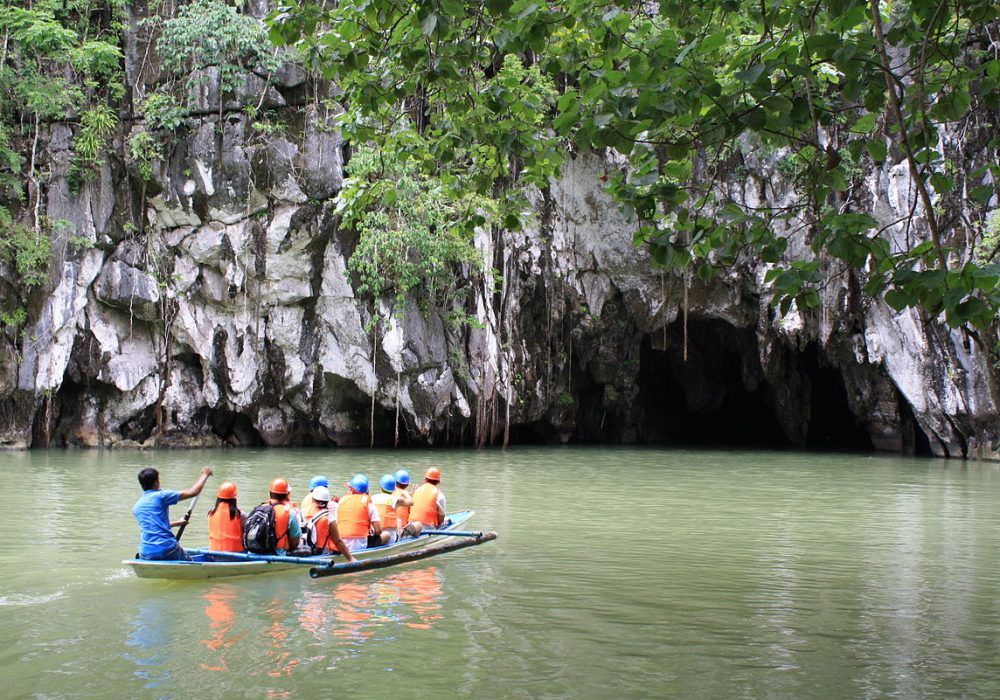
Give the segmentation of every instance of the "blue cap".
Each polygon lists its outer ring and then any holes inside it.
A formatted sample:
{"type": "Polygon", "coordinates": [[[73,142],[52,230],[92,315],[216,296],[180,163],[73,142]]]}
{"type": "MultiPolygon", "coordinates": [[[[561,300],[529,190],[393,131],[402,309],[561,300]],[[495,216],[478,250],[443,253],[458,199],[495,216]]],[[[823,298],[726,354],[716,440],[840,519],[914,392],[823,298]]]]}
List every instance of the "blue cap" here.
{"type": "Polygon", "coordinates": [[[309,483],[309,491],[319,486],[329,487],[329,481],[327,477],[319,475],[312,477],[309,483]]]}
{"type": "Polygon", "coordinates": [[[386,474],[381,477],[380,482],[381,489],[387,493],[391,493],[395,489],[396,483],[394,476],[390,474],[386,474]]]}
{"type": "Polygon", "coordinates": [[[394,479],[397,484],[404,487],[410,484],[410,476],[407,470],[403,469],[400,469],[395,472],[394,479]]]}
{"type": "Polygon", "coordinates": [[[357,472],[347,485],[355,491],[362,494],[368,493],[369,485],[368,478],[363,474],[357,472]]]}

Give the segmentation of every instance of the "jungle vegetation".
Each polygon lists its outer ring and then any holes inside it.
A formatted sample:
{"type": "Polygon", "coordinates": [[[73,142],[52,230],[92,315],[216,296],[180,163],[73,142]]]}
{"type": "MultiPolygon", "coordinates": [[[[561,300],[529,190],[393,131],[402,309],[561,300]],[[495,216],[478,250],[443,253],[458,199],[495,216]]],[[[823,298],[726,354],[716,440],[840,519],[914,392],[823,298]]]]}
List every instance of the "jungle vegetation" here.
{"type": "Polygon", "coordinates": [[[896,309],[915,307],[956,327],[995,331],[1000,292],[998,209],[1000,77],[1000,30],[996,5],[988,0],[818,0],[814,2],[710,0],[701,3],[574,0],[425,0],[408,4],[392,0],[298,1],[277,5],[268,20],[271,40],[296,49],[279,55],[242,6],[217,0],[196,0],[151,13],[137,28],[155,35],[162,81],[146,95],[124,81],[123,36],[134,28],[123,0],[0,0],[0,254],[15,271],[21,296],[44,282],[50,255],[48,235],[62,224],[46,220],[42,199],[49,173],[39,151],[40,134],[54,123],[68,124],[72,134],[71,181],[79,187],[101,166],[124,116],[140,126],[131,130],[125,153],[145,180],[190,112],[188,95],[209,69],[219,72],[223,92],[235,91],[245,70],[274,71],[280,58],[300,61],[338,83],[337,125],[359,152],[339,201],[340,213],[364,235],[361,248],[372,254],[352,264],[371,292],[404,294],[420,283],[436,294],[454,283],[442,274],[451,262],[468,263],[472,232],[485,227],[497,232],[523,227],[534,208],[528,199],[558,175],[567,159],[586,150],[605,152],[618,164],[599,179],[635,225],[636,239],[666,271],[706,281],[747,262],[765,262],[780,312],[817,307],[822,286],[835,276],[850,275],[868,298],[881,297],[896,309]],[[864,177],[885,164],[899,164],[912,184],[909,210],[897,222],[876,219],[864,177]],[[763,198],[748,199],[734,183],[748,157],[773,161],[775,174],[763,198]],[[393,249],[421,250],[417,267],[392,266],[393,249]]]}
{"type": "MultiPolygon", "coordinates": [[[[335,3],[300,0],[277,6],[269,19],[272,40],[296,47],[306,64],[322,72],[342,88],[340,125],[350,142],[374,144],[407,169],[422,173],[449,202],[473,194],[492,203],[475,214],[438,222],[444,226],[514,229],[524,224],[531,188],[545,188],[572,154],[590,149],[616,154],[622,164],[601,176],[602,184],[636,225],[636,244],[647,246],[656,264],[707,281],[748,259],[770,263],[777,307],[807,310],[820,304],[819,289],[834,275],[853,275],[864,296],[881,297],[897,310],[913,306],[958,328],[994,330],[1000,295],[996,225],[1000,91],[1000,27],[992,0],[867,0],[651,2],[620,0],[339,0],[335,3]],[[876,220],[861,176],[887,162],[902,164],[911,181],[912,205],[899,221],[876,220]],[[780,178],[766,204],[738,197],[739,188],[727,187],[748,152],[777,159],[780,178]],[[809,248],[795,255],[788,245],[794,236],[804,236],[809,248]],[[985,153],[970,169],[967,153],[985,153]]],[[[379,179],[368,173],[366,184],[349,189],[345,209],[356,212],[380,202],[379,179]]]]}

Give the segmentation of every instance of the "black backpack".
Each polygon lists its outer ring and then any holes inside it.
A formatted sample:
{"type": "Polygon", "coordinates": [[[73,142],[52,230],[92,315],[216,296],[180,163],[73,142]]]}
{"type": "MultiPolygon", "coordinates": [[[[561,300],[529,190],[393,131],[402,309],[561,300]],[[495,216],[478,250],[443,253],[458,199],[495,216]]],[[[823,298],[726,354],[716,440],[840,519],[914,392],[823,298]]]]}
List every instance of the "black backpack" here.
{"type": "Polygon", "coordinates": [[[243,544],[246,551],[259,554],[275,554],[277,542],[275,523],[274,505],[270,503],[262,503],[254,508],[247,516],[244,528],[243,544]]]}

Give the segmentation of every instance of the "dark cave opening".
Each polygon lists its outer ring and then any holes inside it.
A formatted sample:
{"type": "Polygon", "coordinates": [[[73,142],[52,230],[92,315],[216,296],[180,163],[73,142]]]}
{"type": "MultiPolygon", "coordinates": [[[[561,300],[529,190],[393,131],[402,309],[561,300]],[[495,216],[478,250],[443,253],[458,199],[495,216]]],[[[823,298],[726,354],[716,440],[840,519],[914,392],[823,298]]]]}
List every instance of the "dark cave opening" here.
{"type": "Polygon", "coordinates": [[[641,441],[647,443],[666,443],[687,446],[786,448],[792,444],[780,427],[763,384],[747,389],[742,377],[744,362],[750,360],[747,353],[754,352],[752,361],[756,363],[756,347],[752,332],[740,330],[722,321],[691,319],[688,324],[687,359],[684,358],[684,340],[678,327],[669,329],[665,350],[654,349],[650,337],[643,341],[640,356],[638,401],[642,410],[641,441]]]}
{"type": "MultiPolygon", "coordinates": [[[[550,444],[559,441],[550,424],[541,421],[519,425],[511,425],[510,430],[510,444],[526,446],[550,444]]],[[[502,442],[502,432],[500,438],[498,442],[502,442]]]]}
{"type": "Polygon", "coordinates": [[[232,446],[255,447],[265,445],[264,441],[250,419],[244,414],[232,411],[226,408],[207,409],[204,416],[205,423],[210,427],[211,431],[225,443],[232,446]]]}
{"type": "Polygon", "coordinates": [[[849,406],[847,392],[840,374],[835,368],[825,365],[818,348],[812,343],[800,356],[801,365],[810,382],[811,391],[810,410],[806,447],[810,449],[852,452],[874,452],[874,445],[865,427],[853,414],[849,406]]]}
{"type": "Polygon", "coordinates": [[[740,329],[717,319],[688,319],[687,357],[685,361],[683,332],[677,323],[669,328],[665,341],[656,339],[665,349],[655,348],[651,337],[646,337],[641,348],[638,403],[641,410],[640,442],[698,446],[776,449],[795,447],[818,450],[874,451],[866,429],[852,414],[843,380],[836,368],[825,365],[819,349],[813,346],[787,357],[787,386],[775,387],[768,385],[761,370],[756,337],[752,329],[740,329]],[[804,435],[788,436],[779,419],[779,411],[809,411],[804,435]],[[775,405],[782,393],[800,397],[804,405],[800,407],[775,405]]]}
{"type": "Polygon", "coordinates": [[[37,405],[37,409],[32,424],[31,445],[35,447],[68,447],[74,445],[76,440],[71,430],[80,422],[85,407],[86,387],[72,381],[66,380],[57,392],[43,394],[37,405]]]}

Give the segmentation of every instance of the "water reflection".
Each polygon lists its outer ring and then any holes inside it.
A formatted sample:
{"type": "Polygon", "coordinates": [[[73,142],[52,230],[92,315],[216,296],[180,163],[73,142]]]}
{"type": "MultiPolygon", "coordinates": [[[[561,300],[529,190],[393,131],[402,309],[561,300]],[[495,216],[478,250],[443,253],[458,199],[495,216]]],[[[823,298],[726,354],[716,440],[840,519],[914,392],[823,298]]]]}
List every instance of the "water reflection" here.
{"type": "Polygon", "coordinates": [[[389,577],[384,583],[398,590],[400,602],[412,609],[413,616],[405,621],[405,625],[412,628],[430,629],[434,622],[442,619],[440,599],[442,594],[441,578],[436,568],[429,568],[389,577]]]}
{"type": "Polygon", "coordinates": [[[404,571],[368,581],[350,580],[338,584],[331,590],[307,590],[297,603],[299,625],[317,641],[322,642],[333,638],[350,646],[360,647],[381,631],[394,637],[393,632],[399,625],[419,629],[430,629],[441,617],[442,576],[437,566],[404,571]]]}
{"type": "Polygon", "coordinates": [[[170,681],[171,671],[163,666],[169,657],[168,647],[173,627],[173,618],[165,612],[161,601],[155,598],[149,598],[141,604],[132,625],[132,629],[125,643],[132,651],[125,652],[124,657],[138,666],[133,675],[143,683],[143,687],[151,689],[165,687],[170,681]]]}
{"type": "Polygon", "coordinates": [[[220,585],[212,588],[202,596],[206,601],[205,614],[209,621],[210,638],[201,640],[201,644],[216,654],[215,658],[210,662],[200,662],[200,668],[212,671],[229,671],[229,654],[244,636],[234,630],[236,619],[233,605],[239,601],[238,589],[232,585],[220,585]]]}
{"type": "Polygon", "coordinates": [[[267,615],[271,621],[267,631],[270,645],[267,655],[271,662],[272,667],[267,674],[271,676],[289,676],[294,668],[300,663],[300,659],[294,655],[295,645],[288,640],[290,629],[286,622],[291,608],[291,603],[283,598],[274,598],[266,610],[267,615]]]}

